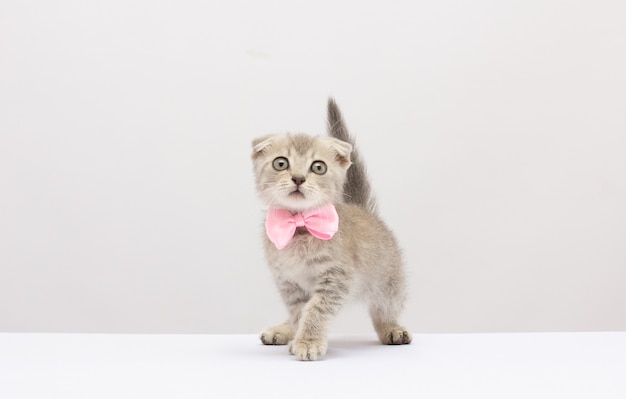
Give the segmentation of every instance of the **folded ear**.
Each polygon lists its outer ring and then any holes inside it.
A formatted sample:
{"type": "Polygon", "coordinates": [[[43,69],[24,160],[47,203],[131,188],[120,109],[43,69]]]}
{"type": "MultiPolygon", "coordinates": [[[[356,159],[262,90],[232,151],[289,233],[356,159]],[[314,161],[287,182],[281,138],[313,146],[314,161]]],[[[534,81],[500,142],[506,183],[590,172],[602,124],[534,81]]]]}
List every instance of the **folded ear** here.
{"type": "Polygon", "coordinates": [[[351,165],[351,161],[350,156],[353,150],[353,146],[349,143],[335,138],[329,138],[331,146],[331,149],[335,152],[337,161],[340,165],[346,169],[351,165]]]}
{"type": "Polygon", "coordinates": [[[267,135],[254,139],[252,142],[253,153],[252,154],[252,158],[255,159],[262,155],[268,149],[273,145],[274,141],[274,135],[267,135]]]}

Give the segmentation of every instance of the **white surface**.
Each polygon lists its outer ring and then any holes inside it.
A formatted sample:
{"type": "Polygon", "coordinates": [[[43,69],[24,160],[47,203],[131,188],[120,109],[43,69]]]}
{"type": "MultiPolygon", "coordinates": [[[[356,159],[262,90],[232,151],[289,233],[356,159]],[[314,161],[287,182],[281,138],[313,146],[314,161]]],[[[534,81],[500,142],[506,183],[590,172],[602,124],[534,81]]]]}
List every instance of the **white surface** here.
{"type": "Polygon", "coordinates": [[[13,399],[36,398],[313,398],[409,397],[414,398],[582,398],[623,399],[626,395],[626,333],[545,333],[541,334],[511,334],[415,335],[413,344],[406,346],[382,346],[370,335],[331,335],[328,355],[319,362],[301,362],[288,355],[285,347],[263,346],[254,335],[124,335],[0,334],[0,397],[13,399]]]}
{"type": "MultiPolygon", "coordinates": [[[[363,150],[383,216],[404,246],[410,278],[410,300],[402,322],[413,330],[428,332],[626,330],[626,117],[626,2],[622,0],[573,0],[301,1],[1,0],[0,13],[0,331],[253,333],[286,317],[260,250],[261,205],[256,198],[249,157],[251,139],[270,132],[296,131],[323,132],[326,97],[334,94],[363,150]]],[[[333,328],[337,332],[372,332],[365,310],[341,314],[333,328]]]]}

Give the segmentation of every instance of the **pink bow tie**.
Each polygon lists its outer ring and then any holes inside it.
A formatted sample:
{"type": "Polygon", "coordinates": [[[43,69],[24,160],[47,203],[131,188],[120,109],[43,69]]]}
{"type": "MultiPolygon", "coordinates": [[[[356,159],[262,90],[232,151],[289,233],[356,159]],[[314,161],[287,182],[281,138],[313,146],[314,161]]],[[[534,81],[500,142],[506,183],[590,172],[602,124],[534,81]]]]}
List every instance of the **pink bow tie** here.
{"type": "Polygon", "coordinates": [[[277,249],[283,249],[293,237],[297,227],[304,227],[315,237],[323,240],[327,240],[331,239],[338,229],[338,215],[335,208],[332,204],[328,204],[322,207],[312,209],[293,215],[288,211],[284,209],[274,208],[270,208],[267,213],[265,224],[266,232],[270,240],[273,242],[277,249]]]}

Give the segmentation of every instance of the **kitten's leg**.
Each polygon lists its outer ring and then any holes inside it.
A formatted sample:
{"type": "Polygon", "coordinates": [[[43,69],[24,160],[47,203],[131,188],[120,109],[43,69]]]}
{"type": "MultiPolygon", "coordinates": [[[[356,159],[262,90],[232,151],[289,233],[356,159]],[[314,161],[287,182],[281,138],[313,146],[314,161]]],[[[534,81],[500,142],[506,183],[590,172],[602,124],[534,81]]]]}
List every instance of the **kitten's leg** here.
{"type": "Polygon", "coordinates": [[[370,314],[375,329],[381,343],[393,345],[404,344],[409,344],[412,339],[411,333],[406,328],[399,325],[396,318],[397,312],[386,307],[381,307],[372,303],[370,306],[370,314]]]}
{"type": "Polygon", "coordinates": [[[278,286],[282,297],[288,309],[290,316],[289,321],[271,327],[261,333],[260,338],[263,344],[268,345],[285,345],[293,339],[294,333],[297,327],[302,308],[309,299],[308,295],[301,289],[299,285],[289,281],[279,281],[278,286]]]}
{"type": "Polygon", "coordinates": [[[349,292],[348,277],[343,269],[336,267],[330,269],[322,275],[316,289],[310,299],[302,309],[300,321],[293,340],[289,345],[289,350],[301,360],[316,360],[327,352],[327,340],[326,333],[328,321],[340,310],[349,292]]]}
{"type": "Polygon", "coordinates": [[[398,279],[390,278],[387,283],[383,291],[384,295],[370,298],[370,303],[369,312],[376,332],[381,343],[394,345],[403,344],[409,344],[412,339],[411,333],[406,328],[399,325],[397,321],[398,316],[404,305],[405,297],[402,283],[398,279]]]}

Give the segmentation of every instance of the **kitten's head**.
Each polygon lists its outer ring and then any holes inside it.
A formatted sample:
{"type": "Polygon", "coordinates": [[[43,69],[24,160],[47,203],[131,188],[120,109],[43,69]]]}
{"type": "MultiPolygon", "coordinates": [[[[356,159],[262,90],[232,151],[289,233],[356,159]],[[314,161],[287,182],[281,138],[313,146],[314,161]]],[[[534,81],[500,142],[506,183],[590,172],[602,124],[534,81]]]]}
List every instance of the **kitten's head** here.
{"type": "Polygon", "coordinates": [[[262,200],[272,207],[284,208],[294,212],[299,212],[331,202],[342,202],[343,186],[346,176],[346,171],[351,164],[350,157],[353,148],[349,143],[327,136],[311,136],[304,134],[292,135],[288,134],[263,136],[254,140],[252,144],[253,150],[252,156],[257,190],[262,200]]]}

